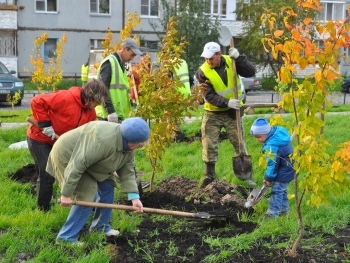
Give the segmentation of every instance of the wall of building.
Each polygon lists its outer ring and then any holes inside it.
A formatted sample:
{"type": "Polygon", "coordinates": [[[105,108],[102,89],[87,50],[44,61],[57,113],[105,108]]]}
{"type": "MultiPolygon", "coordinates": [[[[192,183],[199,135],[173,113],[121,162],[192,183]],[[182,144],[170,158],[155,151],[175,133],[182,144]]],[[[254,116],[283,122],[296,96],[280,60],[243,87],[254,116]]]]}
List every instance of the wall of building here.
{"type": "MultiPolygon", "coordinates": [[[[1,23],[0,24],[0,43],[2,43],[4,38],[9,38],[9,36],[14,35],[15,35],[13,31],[17,30],[17,11],[13,10],[0,10],[1,23]]],[[[2,56],[0,53],[0,61],[7,66],[9,70],[15,70],[17,73],[18,69],[17,62],[17,58],[14,54],[10,56],[2,56]]]]}
{"type": "MultiPolygon", "coordinates": [[[[119,33],[123,26],[123,14],[120,1],[111,1],[111,15],[97,15],[89,14],[89,0],[69,1],[59,1],[58,13],[39,13],[35,12],[34,1],[18,0],[18,6],[24,6],[24,9],[18,11],[18,69],[19,75],[25,77],[29,75],[24,69],[25,67],[31,71],[30,55],[35,54],[34,49],[34,39],[44,33],[48,33],[49,38],[60,38],[66,33],[68,40],[64,47],[64,52],[61,63],[64,70],[63,76],[72,76],[76,75],[80,76],[81,65],[87,62],[91,45],[91,39],[104,39],[108,28],[114,33],[113,42],[116,42],[119,38],[119,33]]],[[[140,26],[136,27],[134,32],[137,34],[141,30],[145,32],[141,39],[153,41],[158,39],[151,26],[148,19],[144,18],[140,26]]],[[[125,13],[124,23],[128,22],[126,16],[127,12],[132,13],[140,13],[140,4],[137,4],[133,1],[125,1],[125,13]]]]}

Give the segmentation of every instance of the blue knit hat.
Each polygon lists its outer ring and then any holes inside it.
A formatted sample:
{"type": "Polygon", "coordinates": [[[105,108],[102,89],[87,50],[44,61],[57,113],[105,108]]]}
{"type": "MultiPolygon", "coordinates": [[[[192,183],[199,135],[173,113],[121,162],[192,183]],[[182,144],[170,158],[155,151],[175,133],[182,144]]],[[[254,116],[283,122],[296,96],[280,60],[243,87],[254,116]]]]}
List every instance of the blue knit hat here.
{"type": "Polygon", "coordinates": [[[129,143],[137,144],[140,143],[144,142],[148,140],[150,135],[150,130],[148,125],[146,121],[139,117],[131,117],[124,120],[121,125],[121,133],[123,138],[129,143]]]}
{"type": "Polygon", "coordinates": [[[269,123],[266,119],[262,118],[257,118],[253,123],[250,131],[251,135],[262,135],[267,134],[271,131],[271,127],[269,123]]]}

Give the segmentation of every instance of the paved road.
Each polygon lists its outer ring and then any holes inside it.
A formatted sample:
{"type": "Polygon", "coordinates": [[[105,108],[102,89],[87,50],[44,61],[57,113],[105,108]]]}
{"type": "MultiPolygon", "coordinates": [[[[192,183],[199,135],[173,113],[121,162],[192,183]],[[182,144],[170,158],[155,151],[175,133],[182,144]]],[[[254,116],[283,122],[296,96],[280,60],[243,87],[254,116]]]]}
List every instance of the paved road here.
{"type": "MultiPolygon", "coordinates": [[[[252,91],[247,93],[246,99],[246,103],[276,103],[280,101],[282,97],[278,94],[274,92],[268,91],[252,91]]],[[[327,98],[335,105],[340,104],[350,104],[350,93],[334,92],[327,98]]]]}
{"type": "MultiPolygon", "coordinates": [[[[249,91],[251,92],[247,93],[246,99],[246,103],[276,103],[280,101],[282,97],[278,94],[274,92],[268,91],[249,91]]],[[[334,92],[329,97],[330,101],[335,105],[340,104],[350,104],[350,94],[348,93],[334,92]]],[[[36,91],[33,95],[33,92],[29,93],[25,93],[22,101],[22,105],[20,106],[15,106],[15,109],[28,109],[30,105],[30,99],[38,93],[36,91]]],[[[0,110],[10,110],[11,108],[11,104],[9,103],[0,103],[0,110]]]]}

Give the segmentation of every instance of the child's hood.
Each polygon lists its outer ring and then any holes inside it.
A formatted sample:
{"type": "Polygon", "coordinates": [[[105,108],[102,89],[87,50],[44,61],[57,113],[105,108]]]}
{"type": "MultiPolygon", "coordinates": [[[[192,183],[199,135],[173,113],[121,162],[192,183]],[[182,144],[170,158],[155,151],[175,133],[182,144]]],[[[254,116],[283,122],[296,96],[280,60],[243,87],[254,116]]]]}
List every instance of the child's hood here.
{"type": "Polygon", "coordinates": [[[265,144],[277,146],[282,146],[286,145],[290,143],[290,136],[288,132],[284,127],[278,126],[273,126],[271,130],[265,143],[265,144]]]}

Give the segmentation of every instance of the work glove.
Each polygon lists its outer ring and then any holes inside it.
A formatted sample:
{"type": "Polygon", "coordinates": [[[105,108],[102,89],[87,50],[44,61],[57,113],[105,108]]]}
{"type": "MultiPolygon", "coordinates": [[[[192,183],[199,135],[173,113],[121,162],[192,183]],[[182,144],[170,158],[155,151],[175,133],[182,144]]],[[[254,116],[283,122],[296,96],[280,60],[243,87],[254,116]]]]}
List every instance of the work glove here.
{"type": "Polygon", "coordinates": [[[240,54],[239,53],[237,49],[235,48],[230,48],[229,51],[229,56],[234,59],[237,59],[240,54]]]}
{"type": "Polygon", "coordinates": [[[237,99],[230,99],[228,102],[228,107],[234,109],[238,110],[239,108],[240,110],[240,101],[237,99]]]}
{"type": "Polygon", "coordinates": [[[118,115],[116,113],[112,113],[108,115],[108,122],[113,122],[118,123],[118,115]]]}
{"type": "Polygon", "coordinates": [[[47,127],[43,128],[42,133],[46,135],[47,137],[51,137],[52,140],[55,140],[56,136],[55,132],[52,126],[47,127]]]}

